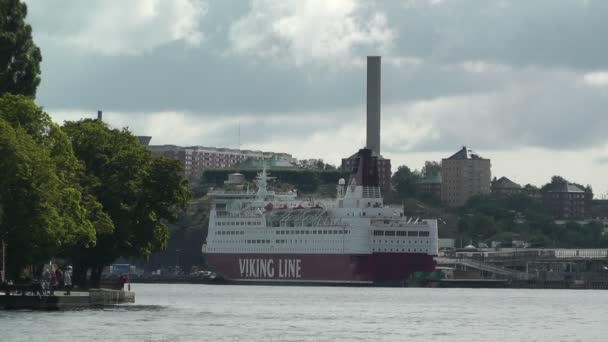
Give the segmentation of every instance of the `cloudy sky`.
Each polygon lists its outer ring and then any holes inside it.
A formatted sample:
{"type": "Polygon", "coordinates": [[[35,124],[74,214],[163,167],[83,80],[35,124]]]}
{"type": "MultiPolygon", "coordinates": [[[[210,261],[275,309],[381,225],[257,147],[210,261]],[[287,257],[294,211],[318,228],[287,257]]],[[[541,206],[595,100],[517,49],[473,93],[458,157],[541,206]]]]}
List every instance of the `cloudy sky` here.
{"type": "Polygon", "coordinates": [[[419,169],[425,160],[437,160],[450,155],[464,145],[491,159],[493,176],[506,176],[517,182],[541,185],[556,173],[578,183],[591,184],[599,198],[608,192],[608,46],[604,40],[608,33],[608,1],[598,0],[133,0],[26,0],[35,40],[43,51],[42,81],[36,100],[58,121],[94,116],[97,109],[103,109],[105,120],[114,127],[128,126],[137,135],[152,135],[152,144],[166,144],[238,147],[238,124],[243,148],[293,153],[296,158],[320,158],[335,164],[365,144],[365,56],[383,55],[382,154],[397,164],[419,169]]]}

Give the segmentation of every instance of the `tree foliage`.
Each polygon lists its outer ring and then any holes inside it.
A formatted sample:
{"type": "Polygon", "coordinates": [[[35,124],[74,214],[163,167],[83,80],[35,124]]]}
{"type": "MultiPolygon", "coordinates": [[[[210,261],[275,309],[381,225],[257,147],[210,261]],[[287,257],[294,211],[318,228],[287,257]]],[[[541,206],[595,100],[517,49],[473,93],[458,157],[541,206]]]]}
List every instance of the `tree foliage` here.
{"type": "Polygon", "coordinates": [[[530,242],[535,246],[542,247],[574,247],[579,248],[608,247],[608,237],[602,235],[602,223],[592,221],[586,224],[571,222],[564,224],[557,224],[554,219],[542,204],[541,199],[523,194],[514,194],[512,195],[485,195],[475,196],[470,199],[465,207],[461,209],[458,225],[458,234],[466,241],[470,240],[479,241],[499,241],[509,243],[513,240],[522,240],[530,242]]]}
{"type": "Polygon", "coordinates": [[[20,258],[9,258],[9,265],[13,270],[18,269],[25,264],[41,260],[70,246],[79,245],[89,246],[95,244],[94,227],[88,216],[87,205],[94,205],[94,200],[88,198],[84,199],[78,181],[78,174],[83,167],[73,154],[70,142],[58,126],[52,123],[48,115],[26,97],[7,94],[0,98],[0,206],[2,214],[0,221],[0,237],[8,243],[10,255],[17,250],[20,258]]]}
{"type": "Polygon", "coordinates": [[[42,59],[40,50],[34,43],[32,37],[32,27],[24,22],[27,15],[27,6],[19,0],[2,0],[0,3],[0,95],[7,93],[35,97],[37,88],[40,82],[40,63],[42,59]]]}
{"type": "Polygon", "coordinates": [[[394,174],[391,179],[392,185],[395,190],[397,194],[400,198],[410,197],[414,197],[416,193],[416,184],[420,181],[421,177],[419,172],[415,170],[413,171],[408,167],[404,165],[398,167],[398,170],[394,174]]]}
{"type": "Polygon", "coordinates": [[[152,252],[165,248],[169,235],[166,223],[173,222],[177,219],[179,211],[187,206],[190,196],[187,181],[181,176],[182,166],[178,161],[154,156],[126,129],[111,129],[98,120],[84,120],[76,122],[67,122],[63,128],[71,140],[75,154],[84,163],[86,170],[81,182],[87,193],[97,198],[114,225],[114,230],[97,230],[97,245],[92,248],[81,248],[71,251],[72,256],[78,259],[80,263],[78,270],[93,269],[95,276],[92,283],[97,282],[102,267],[113,261],[118,257],[148,257],[152,252]]]}
{"type": "Polygon", "coordinates": [[[437,176],[441,174],[441,165],[439,162],[433,161],[425,161],[425,163],[420,173],[423,178],[434,176],[437,176]]]}

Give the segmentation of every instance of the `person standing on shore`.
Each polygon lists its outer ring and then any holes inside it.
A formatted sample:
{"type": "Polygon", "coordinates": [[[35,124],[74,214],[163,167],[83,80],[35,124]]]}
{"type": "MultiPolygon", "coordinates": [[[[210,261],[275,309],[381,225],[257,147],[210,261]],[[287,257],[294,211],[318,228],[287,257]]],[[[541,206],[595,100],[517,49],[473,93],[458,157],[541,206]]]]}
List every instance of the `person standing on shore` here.
{"type": "Polygon", "coordinates": [[[63,275],[63,279],[65,288],[66,290],[65,294],[69,296],[70,294],[71,296],[72,280],[72,266],[68,266],[66,270],[63,275]]]}

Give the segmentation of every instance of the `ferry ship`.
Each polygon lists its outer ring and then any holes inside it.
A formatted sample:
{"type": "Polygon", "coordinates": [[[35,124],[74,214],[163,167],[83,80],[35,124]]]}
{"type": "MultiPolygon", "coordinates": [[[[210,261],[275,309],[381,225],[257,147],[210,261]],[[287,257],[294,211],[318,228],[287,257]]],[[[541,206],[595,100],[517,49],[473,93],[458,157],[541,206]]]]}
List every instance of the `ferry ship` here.
{"type": "Polygon", "coordinates": [[[269,175],[264,168],[256,179],[257,191],[213,191],[209,193],[211,201],[208,235],[202,249],[210,269],[225,279],[239,282],[377,285],[402,285],[415,271],[433,272],[438,249],[437,219],[417,219],[406,217],[401,209],[384,205],[378,181],[377,159],[368,148],[359,150],[352,175],[348,183],[343,178],[338,181],[336,199],[322,200],[298,199],[296,192],[279,193],[268,190],[269,175]]]}

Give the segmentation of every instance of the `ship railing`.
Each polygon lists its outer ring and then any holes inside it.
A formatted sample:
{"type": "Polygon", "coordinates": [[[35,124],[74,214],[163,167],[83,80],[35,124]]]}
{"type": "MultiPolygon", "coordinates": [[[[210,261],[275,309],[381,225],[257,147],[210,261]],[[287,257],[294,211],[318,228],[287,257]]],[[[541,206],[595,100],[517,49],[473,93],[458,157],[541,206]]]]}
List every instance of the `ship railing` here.
{"type": "Polygon", "coordinates": [[[401,227],[406,228],[410,227],[415,226],[419,229],[419,226],[428,226],[428,223],[424,220],[411,220],[405,221],[401,219],[396,219],[389,218],[385,219],[372,219],[370,223],[372,225],[382,227],[401,227]]]}
{"type": "Polygon", "coordinates": [[[261,216],[260,214],[255,212],[241,213],[233,213],[225,211],[216,211],[215,213],[216,217],[221,218],[258,218],[261,216]]]}

